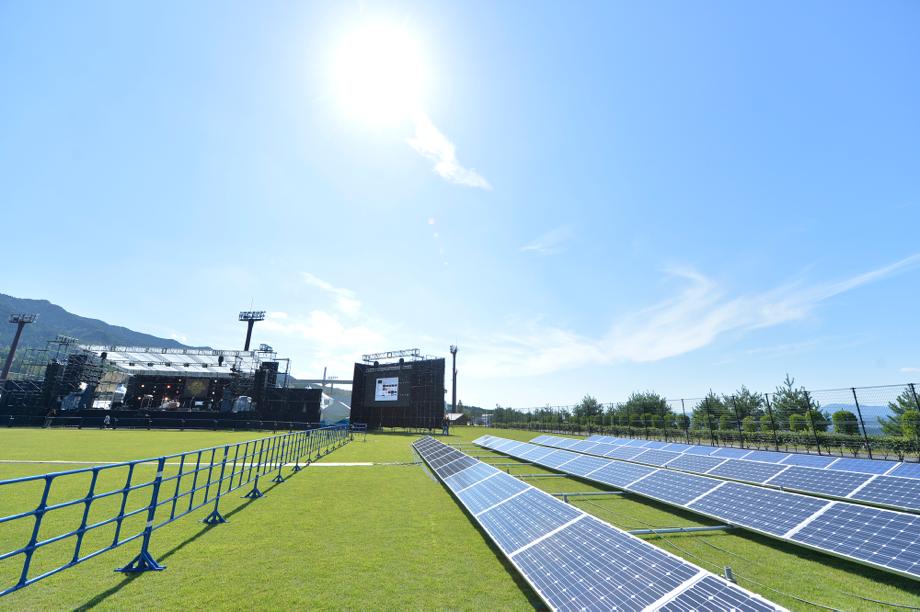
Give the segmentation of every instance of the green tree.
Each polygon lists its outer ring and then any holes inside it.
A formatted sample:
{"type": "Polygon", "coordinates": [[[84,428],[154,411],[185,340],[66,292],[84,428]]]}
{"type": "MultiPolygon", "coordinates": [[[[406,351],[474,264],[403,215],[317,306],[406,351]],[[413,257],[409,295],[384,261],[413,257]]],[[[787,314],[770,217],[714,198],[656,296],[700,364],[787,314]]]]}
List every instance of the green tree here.
{"type": "Polygon", "coordinates": [[[693,429],[715,429],[719,424],[719,419],[725,411],[725,407],[723,401],[712,391],[692,410],[691,421],[693,429]]]}
{"type": "Polygon", "coordinates": [[[756,416],[750,415],[745,417],[742,421],[742,430],[746,433],[757,433],[757,426],[758,422],[756,416]]]}
{"type": "Polygon", "coordinates": [[[894,401],[887,404],[892,414],[891,416],[878,418],[884,434],[892,436],[898,436],[903,435],[903,428],[901,422],[902,417],[907,411],[920,409],[918,405],[913,387],[909,386],[902,391],[894,401]]]}
{"type": "Polygon", "coordinates": [[[760,428],[761,432],[765,433],[769,433],[773,431],[773,423],[768,415],[764,414],[766,415],[761,416],[759,420],[760,424],[760,428]]]}
{"type": "Polygon", "coordinates": [[[835,433],[847,435],[859,435],[859,428],[857,418],[855,414],[846,410],[840,410],[833,413],[832,418],[834,430],[835,433]]]}
{"type": "Polygon", "coordinates": [[[759,418],[764,412],[764,398],[762,394],[751,391],[744,385],[731,396],[723,396],[723,402],[727,409],[737,413],[738,419],[743,421],[746,416],[753,416],[759,418]]]}
{"type": "Polygon", "coordinates": [[[633,414],[643,415],[647,413],[656,415],[661,417],[670,412],[670,408],[665,398],[654,392],[650,391],[643,392],[633,392],[626,401],[616,407],[619,412],[627,414],[630,421],[633,414]]]}
{"type": "Polygon", "coordinates": [[[690,425],[690,418],[683,414],[675,415],[675,427],[681,430],[687,430],[690,425]]]}
{"type": "Polygon", "coordinates": [[[906,437],[916,439],[920,438],[920,411],[913,409],[904,411],[901,416],[902,435],[906,437]]]}
{"type": "Polygon", "coordinates": [[[573,414],[577,419],[585,421],[594,420],[602,414],[603,408],[596,398],[586,394],[583,398],[580,403],[573,408],[573,414]]]}
{"type": "Polygon", "coordinates": [[[794,387],[795,380],[787,374],[783,383],[777,387],[772,399],[772,406],[778,429],[786,428],[796,431],[791,425],[790,419],[792,415],[804,416],[811,411],[813,413],[806,422],[806,428],[812,420],[817,431],[826,431],[828,426],[828,419],[820,410],[820,405],[812,399],[804,387],[794,387]]]}
{"type": "Polygon", "coordinates": [[[725,430],[734,429],[736,424],[733,417],[726,413],[722,413],[719,418],[719,430],[725,430]]]}
{"type": "Polygon", "coordinates": [[[801,414],[794,413],[789,416],[789,429],[795,432],[804,431],[808,430],[808,422],[805,416],[801,414]]]}

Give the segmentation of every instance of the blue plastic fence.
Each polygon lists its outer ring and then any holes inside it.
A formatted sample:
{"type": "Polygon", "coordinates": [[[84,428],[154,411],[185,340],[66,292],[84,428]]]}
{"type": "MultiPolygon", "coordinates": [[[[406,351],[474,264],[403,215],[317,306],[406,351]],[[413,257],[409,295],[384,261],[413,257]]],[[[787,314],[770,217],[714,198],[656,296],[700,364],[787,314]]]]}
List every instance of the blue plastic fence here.
{"type": "Polygon", "coordinates": [[[149,551],[151,535],[156,530],[209,504],[214,506],[203,522],[212,525],[226,522],[218,509],[221,497],[248,485],[253,486],[243,497],[254,499],[263,495],[259,488],[260,477],[276,473],[271,482],[283,482],[282,467],[291,463],[294,473],[352,438],[346,425],[337,425],[158,457],[4,480],[0,480],[0,514],[15,511],[0,518],[0,547],[17,543],[15,548],[0,555],[0,596],[10,593],[134,540],[141,540],[140,552],[132,561],[116,571],[131,573],[164,569],[149,551]]]}

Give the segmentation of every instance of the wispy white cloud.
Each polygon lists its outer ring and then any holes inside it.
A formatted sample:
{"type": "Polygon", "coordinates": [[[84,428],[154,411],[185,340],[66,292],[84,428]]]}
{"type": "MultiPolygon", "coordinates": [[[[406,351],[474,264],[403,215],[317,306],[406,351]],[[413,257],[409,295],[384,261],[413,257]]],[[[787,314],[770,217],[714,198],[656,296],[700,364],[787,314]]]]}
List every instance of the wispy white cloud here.
{"type": "Polygon", "coordinates": [[[459,163],[454,144],[435,126],[427,115],[420,113],[414,117],[415,127],[415,134],[406,140],[407,144],[424,157],[434,162],[434,171],[445,180],[457,184],[491,191],[491,185],[485,178],[472,168],[466,168],[459,163]]]}
{"type": "Polygon", "coordinates": [[[353,362],[361,355],[376,347],[388,346],[387,337],[393,327],[363,312],[361,302],[355,292],[349,289],[337,286],[309,272],[302,272],[299,279],[308,286],[317,289],[332,299],[330,307],[313,309],[306,313],[290,312],[270,312],[261,327],[263,332],[277,337],[296,338],[302,342],[305,358],[296,361],[298,371],[294,374],[318,376],[327,365],[331,371],[348,378],[353,362]]]}
{"type": "Polygon", "coordinates": [[[920,373],[920,368],[916,367],[902,367],[904,368],[900,368],[900,372],[905,373],[920,373]]]}
{"type": "Polygon", "coordinates": [[[920,263],[920,255],[914,255],[889,265],[839,281],[806,285],[801,282],[794,282],[761,293],[733,296],[711,279],[689,268],[672,268],[666,273],[683,281],[686,286],[674,296],[623,318],[600,338],[593,338],[537,321],[517,326],[515,331],[488,338],[469,338],[467,352],[476,356],[469,361],[478,376],[486,377],[545,374],[578,367],[616,362],[652,362],[676,356],[706,347],[727,334],[744,334],[754,330],[776,326],[810,316],[819,305],[830,298],[915,267],[920,263]]]}
{"type": "Polygon", "coordinates": [[[554,254],[564,251],[563,243],[571,237],[572,233],[571,227],[565,225],[556,228],[542,235],[533,241],[521,247],[519,251],[526,252],[533,252],[545,255],[554,254]]]}
{"type": "Polygon", "coordinates": [[[337,287],[326,281],[308,272],[302,272],[301,276],[304,282],[308,285],[317,288],[334,297],[338,309],[349,316],[356,316],[359,312],[361,307],[361,303],[357,298],[354,292],[348,289],[337,287]]]}

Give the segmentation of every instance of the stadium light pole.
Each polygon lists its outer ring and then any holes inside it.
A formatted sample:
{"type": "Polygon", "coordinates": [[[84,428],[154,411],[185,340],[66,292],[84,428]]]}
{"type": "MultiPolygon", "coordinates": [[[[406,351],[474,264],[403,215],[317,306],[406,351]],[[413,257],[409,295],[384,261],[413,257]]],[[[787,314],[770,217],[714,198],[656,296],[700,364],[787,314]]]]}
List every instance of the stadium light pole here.
{"type": "Polygon", "coordinates": [[[250,349],[250,344],[253,327],[257,321],[261,321],[265,319],[265,311],[244,311],[239,313],[239,321],[248,323],[246,338],[244,346],[244,351],[248,352],[250,349]]]}
{"type": "Polygon", "coordinates": [[[25,325],[33,323],[38,316],[35,314],[22,313],[10,315],[8,322],[17,326],[2,372],[0,375],[0,382],[6,381],[13,362],[14,357],[25,325]]]}
{"type": "Polygon", "coordinates": [[[455,345],[450,345],[450,352],[452,356],[452,405],[451,412],[456,413],[457,383],[457,379],[456,356],[459,348],[455,345]]]}

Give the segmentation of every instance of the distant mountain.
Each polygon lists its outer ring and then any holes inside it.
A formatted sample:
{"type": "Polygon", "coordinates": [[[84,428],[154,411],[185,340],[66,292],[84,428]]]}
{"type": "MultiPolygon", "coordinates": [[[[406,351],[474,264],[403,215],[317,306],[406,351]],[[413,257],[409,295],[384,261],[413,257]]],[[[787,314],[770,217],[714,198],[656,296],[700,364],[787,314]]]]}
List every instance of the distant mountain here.
{"type": "Polygon", "coordinates": [[[44,347],[47,341],[55,339],[59,335],[74,337],[82,344],[122,345],[170,348],[190,348],[172,339],[162,338],[71,313],[61,307],[46,300],[22,299],[0,293],[0,352],[5,353],[11,342],[15,331],[15,326],[7,323],[10,314],[25,313],[34,313],[38,315],[35,322],[26,326],[19,347],[44,347]]]}

